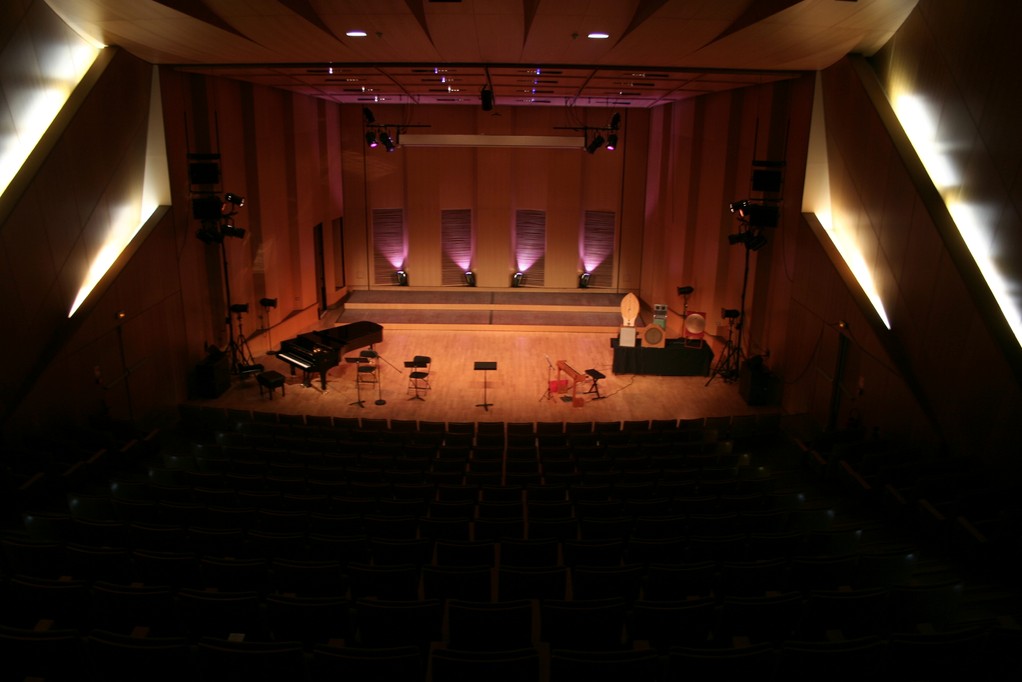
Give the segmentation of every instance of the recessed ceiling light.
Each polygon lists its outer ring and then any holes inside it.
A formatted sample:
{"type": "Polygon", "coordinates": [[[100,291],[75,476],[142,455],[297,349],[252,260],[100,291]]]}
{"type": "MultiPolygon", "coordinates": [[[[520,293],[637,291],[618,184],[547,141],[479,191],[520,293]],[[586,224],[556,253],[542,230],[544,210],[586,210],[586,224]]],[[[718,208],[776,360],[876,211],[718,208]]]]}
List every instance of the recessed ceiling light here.
{"type": "Polygon", "coordinates": [[[604,32],[590,32],[587,37],[590,39],[609,39],[609,34],[604,32]]]}
{"type": "Polygon", "coordinates": [[[349,37],[367,37],[367,32],[363,30],[350,30],[345,33],[349,37]]]}

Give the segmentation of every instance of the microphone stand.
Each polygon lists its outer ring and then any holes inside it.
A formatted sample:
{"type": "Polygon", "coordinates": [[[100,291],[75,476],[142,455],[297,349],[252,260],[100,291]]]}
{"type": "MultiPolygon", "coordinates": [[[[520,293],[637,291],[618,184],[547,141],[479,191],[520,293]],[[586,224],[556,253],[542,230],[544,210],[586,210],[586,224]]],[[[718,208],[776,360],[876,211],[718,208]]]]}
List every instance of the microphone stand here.
{"type": "MultiPolygon", "coordinates": [[[[382,398],[382,372],[380,372],[377,377],[378,393],[378,398],[374,403],[379,406],[385,405],[387,401],[382,398]]],[[[403,375],[403,372],[392,363],[378,353],[377,354],[377,358],[393,368],[394,370],[403,375]]]]}

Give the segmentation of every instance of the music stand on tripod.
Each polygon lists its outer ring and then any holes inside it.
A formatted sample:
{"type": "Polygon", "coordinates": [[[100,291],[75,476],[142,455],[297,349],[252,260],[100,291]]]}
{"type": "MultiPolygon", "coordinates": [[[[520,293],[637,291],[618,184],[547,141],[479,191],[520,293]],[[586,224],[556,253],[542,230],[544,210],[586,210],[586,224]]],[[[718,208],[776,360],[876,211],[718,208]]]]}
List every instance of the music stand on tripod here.
{"type": "Polygon", "coordinates": [[[548,355],[545,356],[548,366],[548,374],[546,383],[547,387],[545,393],[541,396],[540,401],[545,399],[549,400],[553,400],[554,396],[553,395],[555,387],[552,377],[555,368],[548,355]]]}
{"type": "Polygon", "coordinates": [[[497,370],[497,363],[494,361],[476,361],[473,368],[477,371],[483,371],[484,379],[483,403],[475,405],[483,407],[485,411],[488,411],[488,407],[493,405],[487,402],[487,372],[493,370],[497,370]]]}

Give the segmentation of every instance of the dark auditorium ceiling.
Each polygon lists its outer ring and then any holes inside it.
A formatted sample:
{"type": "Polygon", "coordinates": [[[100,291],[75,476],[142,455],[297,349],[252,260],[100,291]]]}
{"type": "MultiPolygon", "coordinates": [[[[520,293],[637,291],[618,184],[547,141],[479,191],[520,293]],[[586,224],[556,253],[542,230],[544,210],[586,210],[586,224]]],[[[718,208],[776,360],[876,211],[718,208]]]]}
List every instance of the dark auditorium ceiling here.
{"type": "Polygon", "coordinates": [[[189,71],[219,75],[345,103],[479,104],[482,87],[491,85],[497,106],[547,106],[652,107],[708,93],[774,81],[827,67],[849,53],[873,54],[894,33],[918,1],[914,0],[46,0],[70,24],[109,45],[118,45],[150,63],[178,66],[189,71]],[[596,31],[608,34],[603,40],[587,37],[596,31]],[[349,37],[352,30],[365,31],[365,37],[349,37]]]}

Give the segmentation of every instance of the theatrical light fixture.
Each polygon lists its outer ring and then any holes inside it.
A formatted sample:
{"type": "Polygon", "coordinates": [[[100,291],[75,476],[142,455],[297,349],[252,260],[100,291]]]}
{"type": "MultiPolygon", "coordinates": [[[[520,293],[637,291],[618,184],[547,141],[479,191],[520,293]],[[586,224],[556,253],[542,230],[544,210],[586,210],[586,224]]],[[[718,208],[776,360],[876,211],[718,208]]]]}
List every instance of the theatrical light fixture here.
{"type": "Polygon", "coordinates": [[[245,202],[245,198],[235,194],[231,193],[227,193],[224,198],[225,202],[234,206],[239,207],[243,206],[245,202]]]}
{"type": "Polygon", "coordinates": [[[365,134],[366,144],[371,148],[375,148],[379,145],[375,133],[371,131],[367,131],[365,134]]]}
{"type": "Polygon", "coordinates": [[[620,120],[621,118],[620,113],[615,112],[610,120],[608,127],[611,130],[617,130],[620,124],[620,120]]]}
{"type": "Polygon", "coordinates": [[[522,286],[524,276],[523,272],[519,271],[514,274],[512,278],[512,282],[511,286],[514,288],[518,288],[522,286]]]}
{"type": "Polygon", "coordinates": [[[754,234],[746,240],[746,247],[752,251],[757,251],[767,244],[767,238],[761,233],[754,234]]]}
{"type": "Polygon", "coordinates": [[[729,208],[730,212],[736,214],[740,219],[746,217],[748,209],[751,205],[748,200],[740,200],[730,203],[729,208]]]}
{"type": "Polygon", "coordinates": [[[233,304],[229,305],[229,311],[233,313],[239,314],[248,313],[249,308],[249,304],[244,303],[242,304],[233,304]]]}
{"type": "Polygon", "coordinates": [[[605,139],[600,135],[598,133],[586,147],[586,151],[591,154],[595,153],[605,142],[605,139]]]}
{"type": "Polygon", "coordinates": [[[246,231],[245,229],[236,227],[228,221],[225,221],[223,225],[221,225],[221,234],[224,236],[238,238],[244,238],[246,231]]]}
{"type": "Polygon", "coordinates": [[[397,282],[399,286],[408,286],[408,275],[406,271],[402,269],[396,271],[397,282]]]}
{"type": "Polygon", "coordinates": [[[387,131],[385,130],[380,132],[379,137],[380,141],[384,146],[387,152],[391,152],[395,151],[395,145],[391,137],[387,131]]]}
{"type": "Polygon", "coordinates": [[[580,274],[578,282],[578,288],[588,288],[591,277],[591,272],[584,272],[580,274]]]}
{"type": "Polygon", "coordinates": [[[265,308],[277,308],[277,298],[260,298],[260,305],[265,308]]]}
{"type": "Polygon", "coordinates": [[[368,107],[363,107],[363,114],[366,124],[371,125],[375,123],[375,117],[372,112],[368,107]]]}
{"type": "Polygon", "coordinates": [[[492,89],[488,86],[484,86],[480,95],[482,111],[491,111],[494,106],[494,94],[492,89]]]}
{"type": "Polygon", "coordinates": [[[740,221],[748,223],[751,227],[778,227],[779,211],[777,206],[769,205],[755,204],[745,199],[729,203],[729,209],[740,221]]]}
{"type": "Polygon", "coordinates": [[[740,315],[740,311],[737,309],[731,309],[721,308],[721,317],[724,319],[737,319],[740,315]]]}
{"type": "Polygon", "coordinates": [[[694,292],[694,286],[678,286],[677,291],[678,295],[687,296],[694,292]]]}
{"type": "Polygon", "coordinates": [[[610,133],[607,138],[606,147],[607,150],[612,151],[616,149],[618,142],[618,137],[616,133],[610,133]]]}
{"type": "Polygon", "coordinates": [[[728,241],[730,245],[743,244],[748,242],[748,233],[744,232],[728,235],[728,241]]]}
{"type": "Polygon", "coordinates": [[[464,272],[464,274],[466,285],[470,287],[476,287],[476,278],[474,272],[470,270],[464,272]]]}

